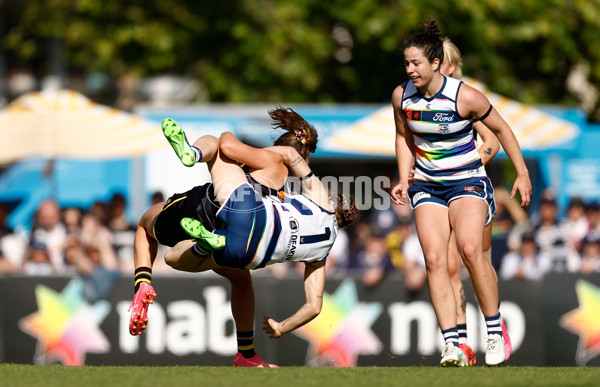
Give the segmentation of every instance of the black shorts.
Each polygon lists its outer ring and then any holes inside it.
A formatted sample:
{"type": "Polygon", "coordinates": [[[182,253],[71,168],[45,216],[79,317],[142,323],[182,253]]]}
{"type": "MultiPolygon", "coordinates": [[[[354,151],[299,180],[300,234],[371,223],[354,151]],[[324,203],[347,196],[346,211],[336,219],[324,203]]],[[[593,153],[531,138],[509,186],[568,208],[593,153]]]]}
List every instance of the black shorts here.
{"type": "Polygon", "coordinates": [[[168,199],[163,208],[156,218],[154,224],[154,234],[156,239],[160,244],[171,247],[181,241],[191,239],[180,226],[180,221],[185,217],[193,218],[199,220],[208,230],[212,231],[217,228],[217,221],[216,214],[220,205],[216,202],[213,186],[210,182],[201,186],[197,186],[190,190],[184,193],[175,194],[168,199]]]}

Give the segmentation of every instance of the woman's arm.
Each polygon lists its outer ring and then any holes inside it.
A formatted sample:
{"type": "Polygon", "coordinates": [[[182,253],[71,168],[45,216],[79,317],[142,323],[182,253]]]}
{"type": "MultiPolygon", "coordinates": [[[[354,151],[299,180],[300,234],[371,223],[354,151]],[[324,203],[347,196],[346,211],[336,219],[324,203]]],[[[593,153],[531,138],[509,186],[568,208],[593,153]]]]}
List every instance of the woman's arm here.
{"type": "Polygon", "coordinates": [[[330,197],[330,193],[325,187],[317,176],[313,175],[308,163],[303,159],[293,147],[285,146],[272,146],[274,147],[265,148],[280,155],[283,160],[283,162],[292,172],[294,176],[300,179],[302,193],[324,208],[330,210],[334,210],[330,197]]]}
{"type": "Polygon", "coordinates": [[[478,121],[473,124],[473,126],[477,133],[482,139],[482,143],[478,150],[483,163],[485,165],[497,154],[500,148],[500,143],[498,139],[493,132],[482,123],[478,121]]]}
{"type": "Polygon", "coordinates": [[[274,163],[281,162],[280,157],[276,154],[265,149],[257,148],[247,145],[240,141],[230,132],[223,132],[220,137],[220,149],[224,155],[233,160],[257,169],[263,169],[269,167],[274,163]]]}
{"type": "Polygon", "coordinates": [[[282,159],[284,164],[287,166],[294,176],[302,178],[310,174],[311,170],[308,164],[293,147],[287,146],[271,146],[264,149],[269,151],[280,155],[282,159]]]}
{"type": "Polygon", "coordinates": [[[277,339],[286,333],[288,333],[304,325],[312,320],[320,314],[322,308],[325,279],[325,260],[315,263],[305,263],[304,286],[306,298],[306,302],[298,311],[288,318],[280,322],[263,315],[263,330],[273,338],[277,339]]]}
{"type": "Polygon", "coordinates": [[[396,186],[392,188],[391,197],[394,203],[404,205],[404,200],[407,196],[407,191],[409,187],[409,180],[411,177],[411,169],[414,159],[413,149],[414,151],[414,139],[410,130],[408,127],[404,113],[401,109],[402,96],[404,91],[403,86],[399,86],[393,91],[392,100],[396,133],[395,146],[397,163],[399,174],[399,182],[396,186]]]}
{"type": "Polygon", "coordinates": [[[464,117],[474,117],[480,119],[498,138],[503,148],[512,162],[517,172],[517,179],[515,180],[511,194],[511,200],[515,195],[518,190],[521,195],[521,206],[526,207],[530,204],[532,189],[528,171],[518,142],[512,130],[485,96],[479,91],[467,85],[463,84],[459,91],[458,99],[458,103],[459,114],[464,117]]]}
{"type": "Polygon", "coordinates": [[[221,134],[219,148],[224,155],[233,160],[250,167],[250,172],[255,179],[260,183],[275,189],[278,189],[284,185],[288,172],[282,160],[280,155],[266,149],[256,148],[243,143],[236,138],[231,132],[225,132],[221,134]]]}

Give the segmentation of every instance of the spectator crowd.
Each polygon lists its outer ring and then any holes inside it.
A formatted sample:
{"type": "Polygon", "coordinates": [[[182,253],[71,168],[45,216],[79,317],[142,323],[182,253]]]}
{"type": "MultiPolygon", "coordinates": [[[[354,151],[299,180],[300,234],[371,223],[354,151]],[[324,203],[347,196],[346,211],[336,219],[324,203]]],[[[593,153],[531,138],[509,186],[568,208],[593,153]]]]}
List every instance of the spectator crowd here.
{"type": "MultiPolygon", "coordinates": [[[[104,295],[119,276],[133,274],[133,246],[136,227],[126,219],[126,202],[123,194],[115,193],[107,202],[97,201],[88,209],[72,207],[61,208],[55,200],[44,200],[37,209],[31,229],[26,237],[14,232],[7,226],[8,208],[0,202],[0,275],[20,274],[36,276],[59,275],[80,275],[89,282],[90,294],[104,295]]],[[[530,215],[513,200],[505,189],[497,187],[495,193],[497,212],[493,220],[492,263],[500,279],[539,280],[549,273],[578,273],[587,274],[600,271],[600,205],[596,202],[588,202],[576,197],[570,200],[564,216],[560,217],[555,194],[550,190],[544,191],[538,208],[530,215]]],[[[376,286],[384,276],[391,274],[402,275],[408,292],[419,292],[426,283],[426,269],[422,251],[415,231],[412,211],[409,206],[392,205],[389,209],[364,212],[359,222],[347,230],[341,230],[326,263],[329,276],[359,275],[366,287],[376,286]]],[[[274,265],[254,275],[271,275],[278,278],[301,274],[301,270],[291,265],[274,265]]],[[[155,268],[166,273],[177,273],[165,265],[160,252],[155,268]]],[[[163,197],[158,193],[153,196],[153,201],[161,201],[163,197]]],[[[464,277],[469,273],[463,269],[464,277]]]]}

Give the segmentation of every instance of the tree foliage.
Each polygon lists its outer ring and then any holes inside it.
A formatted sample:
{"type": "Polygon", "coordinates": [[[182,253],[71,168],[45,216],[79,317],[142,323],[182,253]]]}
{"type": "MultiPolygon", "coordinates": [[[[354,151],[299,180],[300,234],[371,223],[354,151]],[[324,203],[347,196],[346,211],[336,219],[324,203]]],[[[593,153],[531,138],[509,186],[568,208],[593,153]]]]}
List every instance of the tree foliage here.
{"type": "MultiPolygon", "coordinates": [[[[64,43],[65,59],[69,72],[91,73],[101,72],[117,76],[132,74],[143,76],[169,73],[189,76],[202,81],[211,101],[240,102],[380,102],[388,100],[394,87],[406,79],[402,54],[402,42],[407,35],[422,31],[422,23],[432,18],[438,20],[443,33],[450,37],[463,52],[464,73],[485,82],[492,90],[527,103],[577,104],[579,98],[567,86],[567,79],[578,65],[588,65],[587,81],[597,88],[600,83],[600,0],[478,0],[405,0],[399,1],[351,0],[299,0],[293,1],[261,0],[211,1],[183,0],[32,0],[16,2],[6,0],[0,3],[4,27],[3,46],[10,65],[30,64],[39,75],[47,71],[47,44],[50,39],[58,39],[64,43]]],[[[600,111],[600,105],[597,100],[592,108],[594,115],[600,111]]]]}

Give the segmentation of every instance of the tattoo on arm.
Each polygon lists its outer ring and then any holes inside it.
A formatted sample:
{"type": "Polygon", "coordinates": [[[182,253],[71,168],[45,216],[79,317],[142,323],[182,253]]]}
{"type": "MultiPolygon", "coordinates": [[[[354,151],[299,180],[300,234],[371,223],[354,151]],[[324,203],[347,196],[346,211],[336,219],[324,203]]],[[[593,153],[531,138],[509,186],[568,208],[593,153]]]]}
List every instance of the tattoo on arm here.
{"type": "Polygon", "coordinates": [[[302,160],[302,159],[300,156],[298,157],[291,162],[291,166],[293,167],[298,165],[302,160]]]}
{"type": "Polygon", "coordinates": [[[320,299],[324,298],[323,297],[322,295],[317,295],[316,297],[320,299]]]}
{"type": "Polygon", "coordinates": [[[487,148],[482,150],[483,154],[483,158],[486,159],[491,155],[492,151],[493,150],[489,147],[487,148]]]}

